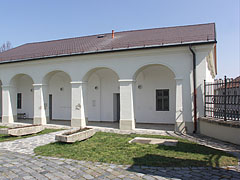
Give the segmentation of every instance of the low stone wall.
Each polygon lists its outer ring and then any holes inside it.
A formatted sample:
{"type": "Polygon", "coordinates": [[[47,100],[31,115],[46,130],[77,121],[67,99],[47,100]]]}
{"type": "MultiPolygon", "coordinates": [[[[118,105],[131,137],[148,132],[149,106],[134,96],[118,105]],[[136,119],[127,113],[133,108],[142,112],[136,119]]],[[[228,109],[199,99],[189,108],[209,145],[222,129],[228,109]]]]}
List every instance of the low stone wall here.
{"type": "Polygon", "coordinates": [[[207,117],[202,117],[200,118],[199,119],[199,123],[200,133],[204,135],[218,139],[224,141],[240,145],[240,122],[228,121],[207,117]]]}

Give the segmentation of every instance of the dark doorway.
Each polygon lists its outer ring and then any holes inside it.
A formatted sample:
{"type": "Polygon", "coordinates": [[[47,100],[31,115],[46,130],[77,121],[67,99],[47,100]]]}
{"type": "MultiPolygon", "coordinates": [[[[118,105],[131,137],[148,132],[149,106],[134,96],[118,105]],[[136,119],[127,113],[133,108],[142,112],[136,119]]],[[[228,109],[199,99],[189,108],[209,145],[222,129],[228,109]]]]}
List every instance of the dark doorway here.
{"type": "Polygon", "coordinates": [[[120,93],[114,93],[113,96],[113,106],[114,110],[113,108],[114,116],[114,121],[118,121],[119,123],[120,119],[120,93]]]}
{"type": "Polygon", "coordinates": [[[52,94],[49,94],[49,120],[52,120],[52,94]]]}

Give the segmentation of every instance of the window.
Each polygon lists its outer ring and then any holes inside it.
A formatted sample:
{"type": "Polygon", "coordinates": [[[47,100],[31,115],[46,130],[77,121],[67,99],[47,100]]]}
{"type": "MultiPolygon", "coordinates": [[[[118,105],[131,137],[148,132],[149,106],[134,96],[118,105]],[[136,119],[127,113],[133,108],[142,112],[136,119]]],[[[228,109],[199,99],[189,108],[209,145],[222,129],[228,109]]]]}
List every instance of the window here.
{"type": "Polygon", "coordinates": [[[17,93],[17,109],[21,109],[22,107],[22,93],[17,93]]]}
{"type": "Polygon", "coordinates": [[[169,89],[163,89],[161,90],[156,90],[156,111],[169,111],[169,89]]]}

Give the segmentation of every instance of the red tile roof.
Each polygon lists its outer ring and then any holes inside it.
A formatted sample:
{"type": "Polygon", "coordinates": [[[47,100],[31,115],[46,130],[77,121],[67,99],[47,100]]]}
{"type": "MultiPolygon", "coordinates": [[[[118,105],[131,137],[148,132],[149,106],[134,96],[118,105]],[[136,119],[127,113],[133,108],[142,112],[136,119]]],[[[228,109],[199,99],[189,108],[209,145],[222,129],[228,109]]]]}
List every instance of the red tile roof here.
{"type": "Polygon", "coordinates": [[[236,77],[236,78],[231,80],[227,82],[227,88],[235,88],[239,87],[240,83],[240,76],[236,77]]]}
{"type": "MultiPolygon", "coordinates": [[[[235,79],[231,78],[227,78],[227,83],[226,81],[227,87],[228,88],[238,88],[240,85],[240,76],[236,77],[235,79]]],[[[223,79],[215,79],[215,85],[218,85],[216,89],[224,89],[225,87],[225,80],[223,79]]]]}
{"type": "Polygon", "coordinates": [[[112,33],[100,34],[105,36],[99,39],[99,35],[86,36],[73,38],[56,40],[43,42],[29,43],[22,45],[4,52],[0,53],[0,63],[12,61],[19,61],[23,60],[44,58],[48,57],[69,55],[78,54],[83,54],[87,53],[98,52],[130,49],[156,46],[177,45],[188,44],[192,43],[205,42],[216,42],[215,27],[215,23],[210,23],[208,24],[204,24],[184,26],[171,27],[139,30],[116,32],[113,40],[112,37],[112,33]]]}

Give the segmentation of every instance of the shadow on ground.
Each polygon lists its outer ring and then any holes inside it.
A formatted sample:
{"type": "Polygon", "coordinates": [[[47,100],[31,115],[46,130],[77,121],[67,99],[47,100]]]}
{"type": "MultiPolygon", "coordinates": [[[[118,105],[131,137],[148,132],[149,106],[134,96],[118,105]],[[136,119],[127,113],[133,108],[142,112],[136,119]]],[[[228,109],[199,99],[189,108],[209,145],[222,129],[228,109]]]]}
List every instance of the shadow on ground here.
{"type": "Polygon", "coordinates": [[[134,165],[130,166],[127,170],[131,172],[140,173],[142,174],[142,176],[146,175],[159,176],[165,178],[189,179],[204,179],[225,178],[230,178],[235,179],[233,178],[239,179],[240,175],[240,169],[238,173],[236,170],[231,170],[220,168],[218,168],[207,166],[208,162],[204,161],[178,159],[178,158],[167,157],[156,155],[150,154],[148,154],[142,157],[134,158],[134,165]],[[160,167],[149,167],[141,165],[142,163],[143,165],[145,161],[155,162],[161,160],[161,162],[159,162],[160,167]],[[173,164],[176,164],[176,167],[169,167],[163,166],[169,164],[170,161],[172,165],[173,164]],[[186,163],[190,165],[187,167],[181,167],[179,166],[184,166],[186,163]]]}

